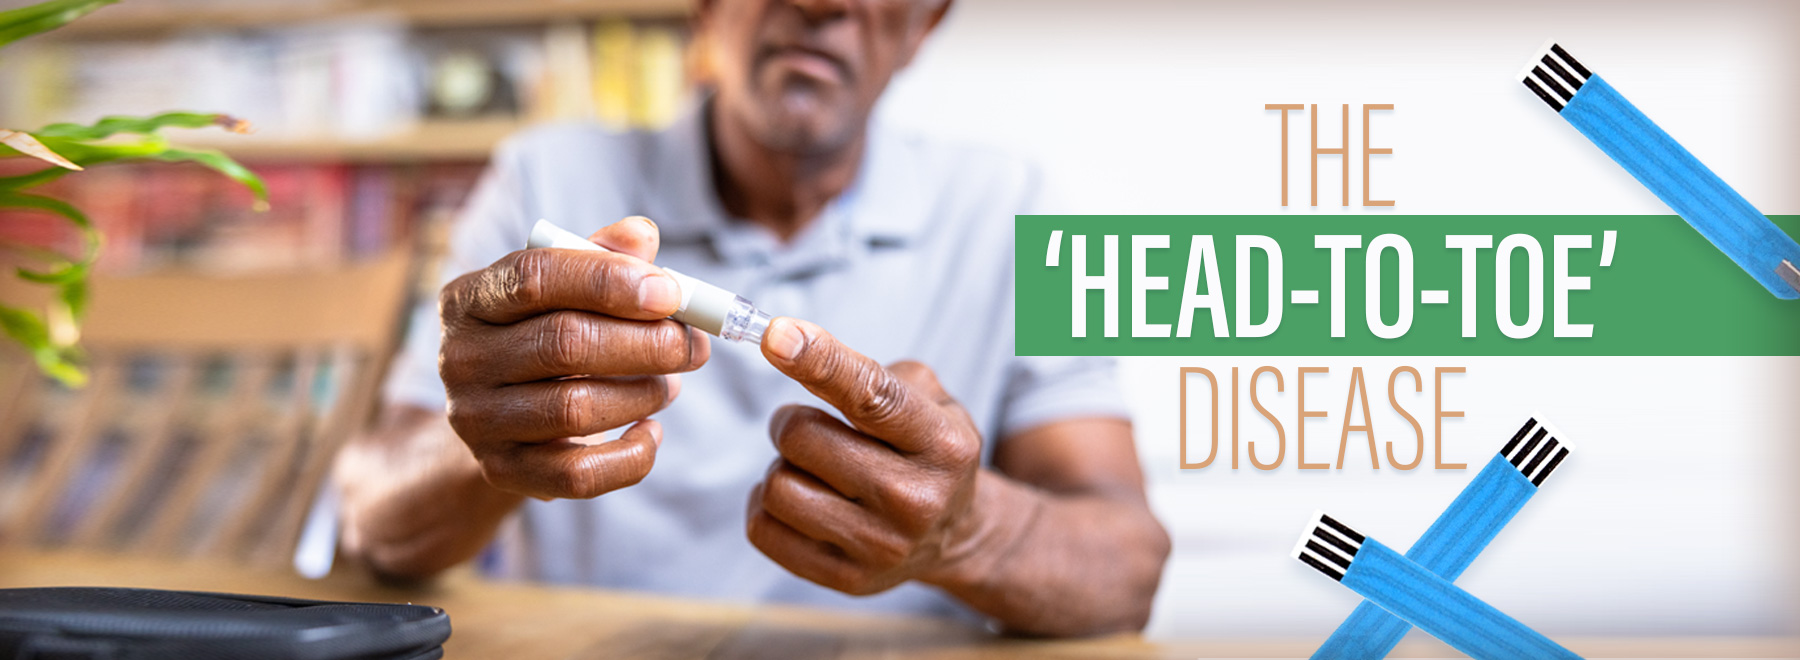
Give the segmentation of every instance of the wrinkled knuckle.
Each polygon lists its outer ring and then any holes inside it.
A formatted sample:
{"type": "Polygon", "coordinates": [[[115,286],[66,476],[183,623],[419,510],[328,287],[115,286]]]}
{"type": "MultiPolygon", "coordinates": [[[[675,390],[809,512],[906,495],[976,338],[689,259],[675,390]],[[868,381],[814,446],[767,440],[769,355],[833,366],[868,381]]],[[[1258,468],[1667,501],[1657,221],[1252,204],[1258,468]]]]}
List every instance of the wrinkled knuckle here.
{"type": "Polygon", "coordinates": [[[964,468],[980,463],[982,456],[982,445],[979,438],[969,433],[946,431],[940,435],[945,440],[942,444],[946,459],[952,468],[957,469],[964,468]]]}
{"type": "Polygon", "coordinates": [[[646,346],[650,353],[646,358],[646,362],[659,373],[670,373],[678,371],[686,367],[692,359],[692,347],[685,327],[673,322],[660,322],[650,326],[646,346]]]}
{"type": "Polygon", "coordinates": [[[542,412],[548,428],[573,435],[585,435],[585,430],[590,428],[599,421],[599,415],[597,410],[598,398],[591,388],[570,385],[554,389],[545,408],[542,412]]]}
{"type": "Polygon", "coordinates": [[[538,250],[526,250],[517,253],[515,258],[505,267],[496,269],[493,273],[494,282],[491,287],[497,293],[525,306],[536,306],[542,304],[547,293],[546,282],[552,267],[554,255],[550,251],[538,250]]]}
{"type": "Polygon", "coordinates": [[[445,339],[441,342],[438,358],[438,369],[440,377],[447,387],[464,382],[469,375],[468,362],[469,357],[459,341],[451,341],[447,332],[445,339]]]}
{"type": "Polygon", "coordinates": [[[476,424],[486,416],[480,412],[463,397],[452,390],[447,398],[446,413],[447,421],[460,439],[467,443],[476,424]]]}
{"type": "Polygon", "coordinates": [[[943,506],[941,499],[935,489],[921,481],[908,479],[891,482],[881,491],[881,501],[884,508],[892,515],[894,520],[901,523],[909,530],[916,528],[921,521],[930,521],[943,506]]]}
{"type": "Polygon", "coordinates": [[[556,312],[547,316],[541,326],[536,341],[535,357],[539,363],[535,366],[550,373],[567,374],[583,365],[588,351],[598,340],[596,329],[578,314],[567,312],[556,312]]]}
{"type": "Polygon", "coordinates": [[[572,499],[585,499],[600,494],[591,491],[595,488],[594,475],[589,470],[583,469],[581,463],[572,461],[558,463],[545,479],[545,485],[550,492],[560,497],[572,499]]]}
{"type": "Polygon", "coordinates": [[[822,383],[836,383],[844,380],[848,374],[845,372],[855,365],[847,358],[842,350],[823,350],[831,348],[831,341],[823,338],[810,340],[809,347],[796,367],[796,373],[806,381],[822,383]]]}
{"type": "Polygon", "coordinates": [[[637,281],[643,276],[627,259],[605,259],[598,265],[598,281],[603,282],[602,293],[611,308],[634,309],[639,305],[636,297],[637,281]]]}
{"type": "Polygon", "coordinates": [[[904,383],[884,372],[876,371],[864,374],[860,379],[859,390],[867,394],[855,404],[854,418],[870,420],[879,423],[895,421],[904,413],[909,392],[904,383]]]}
{"type": "Polygon", "coordinates": [[[647,477],[654,462],[654,450],[650,445],[638,444],[625,449],[617,458],[617,463],[608,463],[609,489],[617,489],[637,485],[647,477]]]}
{"type": "Polygon", "coordinates": [[[464,298],[466,289],[469,285],[471,275],[463,275],[440,289],[437,296],[438,312],[444,327],[448,328],[461,319],[465,312],[464,298]]]}

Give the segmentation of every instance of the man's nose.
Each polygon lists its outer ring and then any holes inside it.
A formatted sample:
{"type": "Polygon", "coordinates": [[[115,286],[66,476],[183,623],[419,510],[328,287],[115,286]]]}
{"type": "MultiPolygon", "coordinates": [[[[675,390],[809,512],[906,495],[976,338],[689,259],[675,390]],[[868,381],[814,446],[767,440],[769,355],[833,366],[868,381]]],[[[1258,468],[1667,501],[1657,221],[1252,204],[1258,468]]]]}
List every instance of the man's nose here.
{"type": "Polygon", "coordinates": [[[826,21],[843,16],[848,12],[849,4],[854,0],[789,0],[790,4],[800,11],[809,22],[817,23],[826,21]]]}

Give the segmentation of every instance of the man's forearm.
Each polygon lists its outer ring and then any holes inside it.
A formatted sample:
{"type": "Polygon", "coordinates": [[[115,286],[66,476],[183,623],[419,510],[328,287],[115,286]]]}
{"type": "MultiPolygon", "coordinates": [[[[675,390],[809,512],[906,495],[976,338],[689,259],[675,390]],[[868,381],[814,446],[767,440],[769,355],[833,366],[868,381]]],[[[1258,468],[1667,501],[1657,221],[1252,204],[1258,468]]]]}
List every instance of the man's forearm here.
{"type": "Polygon", "coordinates": [[[380,430],[347,446],[335,473],[344,494],[343,546],[347,554],[362,562],[379,575],[401,579],[426,579],[475,556],[492,540],[501,521],[521,504],[523,497],[494,489],[483,479],[478,466],[440,414],[411,410],[383,424],[380,430]]]}
{"type": "Polygon", "coordinates": [[[1038,490],[990,470],[980,475],[970,530],[947,554],[945,566],[922,580],[939,586],[977,610],[999,620],[1010,631],[1036,635],[1068,636],[1139,630],[1146,624],[1169,546],[1169,537],[1141,500],[1100,495],[1058,494],[1038,490]]]}

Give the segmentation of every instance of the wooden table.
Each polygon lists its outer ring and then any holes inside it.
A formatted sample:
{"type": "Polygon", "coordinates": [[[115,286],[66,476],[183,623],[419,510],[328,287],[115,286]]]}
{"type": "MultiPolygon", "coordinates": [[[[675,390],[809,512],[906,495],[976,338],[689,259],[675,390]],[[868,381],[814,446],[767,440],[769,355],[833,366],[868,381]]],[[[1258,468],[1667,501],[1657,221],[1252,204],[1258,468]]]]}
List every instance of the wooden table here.
{"type": "MultiPolygon", "coordinates": [[[[293,575],[202,563],[75,553],[0,551],[0,587],[61,586],[123,586],[264,594],[316,599],[422,603],[448,610],[454,632],[445,649],[449,658],[589,658],[726,659],[924,658],[965,659],[1060,658],[1145,659],[1220,657],[1307,657],[1319,640],[1216,640],[1155,643],[1130,635],[1075,641],[1024,640],[999,637],[978,629],[936,619],[857,615],[778,606],[751,607],[616,592],[483,581],[467,573],[455,573],[432,585],[412,588],[385,587],[347,570],[316,582],[293,575]]],[[[1587,657],[1792,657],[1800,654],[1800,645],[1791,639],[1559,639],[1587,657]]],[[[1454,651],[1431,640],[1409,641],[1397,650],[1396,657],[1458,657],[1454,651]]]]}

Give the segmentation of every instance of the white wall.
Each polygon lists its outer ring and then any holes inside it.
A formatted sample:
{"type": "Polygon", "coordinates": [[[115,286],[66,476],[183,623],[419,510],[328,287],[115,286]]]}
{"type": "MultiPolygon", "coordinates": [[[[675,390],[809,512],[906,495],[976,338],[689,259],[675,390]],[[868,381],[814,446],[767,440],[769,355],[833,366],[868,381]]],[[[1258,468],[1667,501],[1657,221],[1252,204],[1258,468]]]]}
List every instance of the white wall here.
{"type": "MultiPolygon", "coordinates": [[[[1289,210],[1278,206],[1278,117],[1265,103],[1320,103],[1322,143],[1337,144],[1336,103],[1395,103],[1396,111],[1376,116],[1375,143],[1397,152],[1375,163],[1374,197],[1398,200],[1395,213],[1669,213],[1662,204],[1521,87],[1512,76],[1543,40],[1554,36],[1627,95],[1766,213],[1800,214],[1794,115],[1799,58],[1791,37],[1800,6],[1782,2],[1646,3],[1401,3],[959,0],[947,25],[885,101],[886,119],[1035,154],[1051,172],[1069,213],[1362,213],[1335,207],[1339,165],[1331,158],[1320,165],[1322,209],[1306,208],[1306,114],[1293,115],[1289,210]]],[[[1280,367],[1290,380],[1299,366],[1331,366],[1331,376],[1311,380],[1332,416],[1310,428],[1335,442],[1349,368],[1363,366],[1379,392],[1392,366],[1467,366],[1469,374],[1451,378],[1446,397],[1470,416],[1445,426],[1460,459],[1476,467],[1534,409],[1545,412],[1579,443],[1581,452],[1458,583],[1549,635],[1793,633],[1796,607],[1788,563],[1776,547],[1793,527],[1795,489],[1782,481],[1800,431],[1793,404],[1800,389],[1800,359],[1472,358],[1218,358],[1126,359],[1125,382],[1138,410],[1139,441],[1156,508],[1177,540],[1150,631],[1153,636],[1324,636],[1357,600],[1285,555],[1313,509],[1327,508],[1400,547],[1408,545],[1475,472],[1354,468],[1302,474],[1289,462],[1277,472],[1176,469],[1177,367],[1280,367]]],[[[1410,437],[1379,394],[1374,409],[1383,440],[1410,437]]],[[[1274,436],[1246,403],[1245,440],[1274,436]]],[[[1360,163],[1351,176],[1353,204],[1361,189],[1360,163]]],[[[1360,143],[1360,119],[1352,114],[1352,148],[1360,143]]]]}

